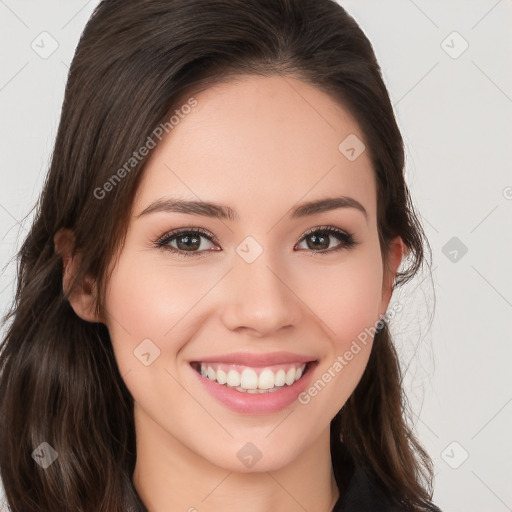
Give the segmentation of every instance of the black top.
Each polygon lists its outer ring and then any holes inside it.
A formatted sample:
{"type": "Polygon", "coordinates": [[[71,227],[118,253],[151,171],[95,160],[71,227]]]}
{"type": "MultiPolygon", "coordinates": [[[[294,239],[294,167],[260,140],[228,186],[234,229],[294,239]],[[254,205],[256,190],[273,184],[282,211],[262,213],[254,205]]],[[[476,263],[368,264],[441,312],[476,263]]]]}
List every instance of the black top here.
{"type": "Polygon", "coordinates": [[[398,512],[406,509],[400,509],[387,504],[388,501],[383,493],[376,485],[374,480],[370,474],[361,469],[356,469],[348,485],[336,503],[332,512],[398,512]]]}

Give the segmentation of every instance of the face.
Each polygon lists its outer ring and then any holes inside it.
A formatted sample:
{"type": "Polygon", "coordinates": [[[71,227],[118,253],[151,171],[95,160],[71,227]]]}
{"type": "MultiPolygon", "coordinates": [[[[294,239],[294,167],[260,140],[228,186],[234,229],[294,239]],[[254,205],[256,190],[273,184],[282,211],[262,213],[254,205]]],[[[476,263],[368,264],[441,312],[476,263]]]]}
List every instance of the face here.
{"type": "Polygon", "coordinates": [[[354,390],[367,364],[372,342],[371,336],[354,348],[354,342],[383,315],[389,302],[377,232],[375,179],[367,150],[355,157],[343,142],[348,136],[358,154],[364,135],[348,112],[317,88],[291,77],[242,77],[195,94],[196,103],[151,153],[134,202],[127,237],[108,284],[106,304],[108,326],[120,372],[135,401],[136,426],[144,425],[165,444],[232,471],[251,471],[240,462],[244,456],[262,453],[257,471],[272,470],[292,462],[329,429],[330,422],[354,390]],[[301,208],[305,203],[344,198],[329,208],[301,208]],[[218,205],[196,208],[171,204],[177,199],[218,205]]]}

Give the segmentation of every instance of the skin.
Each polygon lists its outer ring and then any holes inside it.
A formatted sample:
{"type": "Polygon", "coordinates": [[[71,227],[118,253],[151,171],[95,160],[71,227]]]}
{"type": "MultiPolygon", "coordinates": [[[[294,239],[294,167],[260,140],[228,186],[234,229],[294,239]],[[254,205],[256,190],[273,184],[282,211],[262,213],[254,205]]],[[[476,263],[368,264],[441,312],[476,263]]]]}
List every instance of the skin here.
{"type": "MultiPolygon", "coordinates": [[[[224,353],[287,351],[310,355],[319,361],[312,382],[318,380],[364,329],[374,326],[389,305],[395,275],[405,249],[400,237],[389,245],[388,266],[384,269],[377,235],[376,182],[367,151],[351,162],[337,148],[350,133],[365,141],[358,124],[340,104],[313,86],[295,78],[243,76],[196,94],[198,104],[152,151],[134,202],[126,240],[111,276],[106,297],[107,318],[97,318],[94,313],[94,287],[80,286],[69,298],[74,309],[84,320],[105,322],[109,330],[121,374],[136,403],[134,411],[137,436],[137,462],[132,481],[149,511],[190,510],[265,512],[269,510],[329,511],[339,496],[330,463],[329,423],[355,389],[368,361],[372,339],[306,406],[297,402],[277,413],[259,415],[235,413],[214,399],[203,389],[187,362],[224,353]],[[165,197],[218,202],[237,210],[238,222],[181,213],[156,212],[136,218],[152,202],[165,197]],[[219,238],[219,245],[201,237],[202,256],[181,258],[164,249],[150,246],[154,240],[176,228],[202,228],[219,238]],[[343,195],[357,199],[367,211],[367,218],[356,208],[342,208],[292,220],[287,215],[297,203],[343,195]],[[358,245],[312,258],[313,253],[342,243],[332,235],[329,245],[316,249],[301,238],[308,229],[327,225],[352,233],[358,245]],[[134,356],[134,349],[147,337],[160,349],[160,355],[147,367],[134,356]],[[264,252],[250,265],[235,250],[248,235],[255,238],[264,252]],[[263,455],[253,467],[246,468],[235,454],[250,441],[263,455]]],[[[69,234],[61,231],[55,240],[65,255],[69,234]]],[[[64,283],[74,263],[67,258],[64,283]]]]}

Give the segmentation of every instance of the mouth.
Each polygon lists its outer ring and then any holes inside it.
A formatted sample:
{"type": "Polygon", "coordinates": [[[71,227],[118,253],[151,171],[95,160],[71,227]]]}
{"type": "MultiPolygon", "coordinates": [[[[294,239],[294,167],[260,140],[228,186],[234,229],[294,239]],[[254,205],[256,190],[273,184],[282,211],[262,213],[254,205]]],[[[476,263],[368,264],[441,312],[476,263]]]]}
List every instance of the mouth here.
{"type": "Polygon", "coordinates": [[[230,363],[193,361],[189,365],[204,379],[215,382],[219,385],[241,393],[258,394],[274,393],[292,386],[310,372],[312,367],[318,363],[317,359],[306,362],[294,362],[256,367],[230,363]]]}

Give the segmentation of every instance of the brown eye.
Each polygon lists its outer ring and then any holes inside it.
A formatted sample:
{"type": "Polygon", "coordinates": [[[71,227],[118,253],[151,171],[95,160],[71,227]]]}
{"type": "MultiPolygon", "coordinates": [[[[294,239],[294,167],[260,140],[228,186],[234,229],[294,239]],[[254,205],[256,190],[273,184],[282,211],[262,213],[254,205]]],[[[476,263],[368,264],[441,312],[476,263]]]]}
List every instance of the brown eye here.
{"type": "Polygon", "coordinates": [[[202,229],[183,229],[181,230],[168,233],[159,239],[155,244],[158,247],[160,247],[183,256],[196,256],[208,250],[208,244],[202,241],[202,239],[206,239],[211,243],[215,242],[215,237],[202,229]],[[174,243],[177,245],[170,245],[174,243]]]}
{"type": "Polygon", "coordinates": [[[177,248],[181,250],[198,250],[201,244],[201,235],[179,234],[181,235],[174,235],[174,240],[175,238],[177,244],[177,248]]]}
{"type": "Polygon", "coordinates": [[[306,241],[307,249],[320,254],[330,253],[355,246],[356,242],[353,236],[338,229],[333,227],[327,226],[328,227],[316,228],[309,231],[302,237],[301,242],[306,241]],[[332,238],[337,239],[340,243],[336,246],[330,249],[329,246],[332,238]]]}

